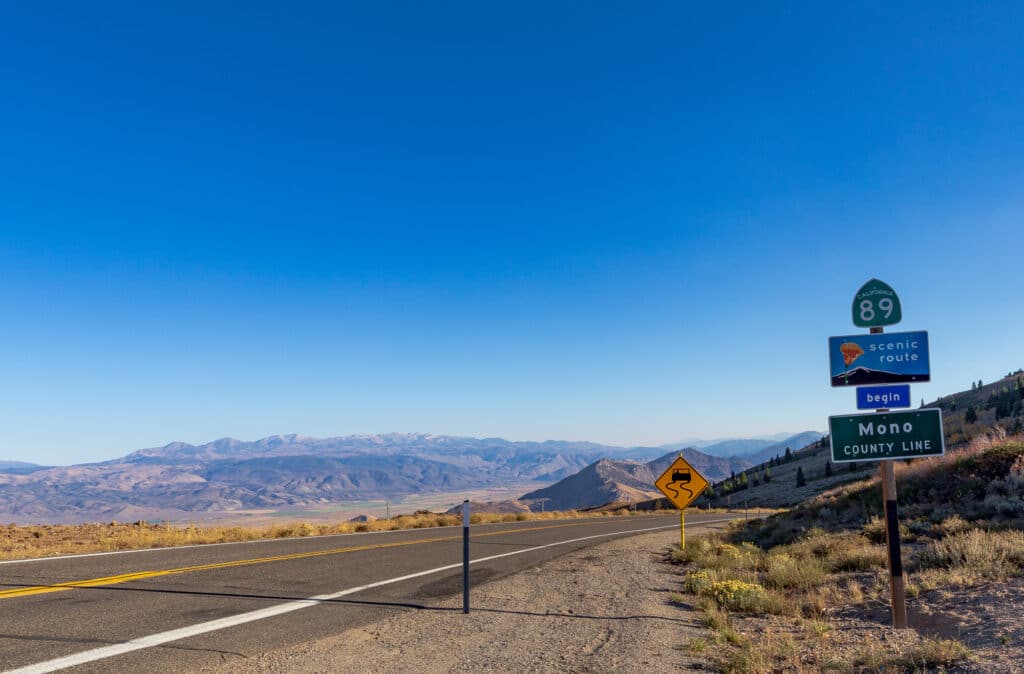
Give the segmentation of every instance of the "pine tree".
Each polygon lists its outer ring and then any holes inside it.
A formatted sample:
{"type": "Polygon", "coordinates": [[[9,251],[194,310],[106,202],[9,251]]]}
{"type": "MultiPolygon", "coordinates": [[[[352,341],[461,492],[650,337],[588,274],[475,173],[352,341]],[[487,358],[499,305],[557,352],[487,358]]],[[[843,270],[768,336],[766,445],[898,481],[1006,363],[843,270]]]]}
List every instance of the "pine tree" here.
{"type": "Polygon", "coordinates": [[[763,479],[765,483],[767,483],[771,481],[770,469],[766,466],[764,473],[763,479]]]}
{"type": "Polygon", "coordinates": [[[787,446],[785,449],[784,461],[788,463],[788,462],[792,461],[792,457],[793,458],[791,449],[787,446]]]}
{"type": "Polygon", "coordinates": [[[796,485],[798,488],[806,485],[806,481],[802,467],[798,467],[798,470],[796,476],[796,485]]]}
{"type": "Polygon", "coordinates": [[[971,424],[975,423],[977,420],[977,414],[973,406],[968,407],[965,413],[965,422],[971,424]]]}
{"type": "Polygon", "coordinates": [[[825,465],[825,477],[831,477],[833,474],[832,468],[831,461],[827,461],[825,465]]]}

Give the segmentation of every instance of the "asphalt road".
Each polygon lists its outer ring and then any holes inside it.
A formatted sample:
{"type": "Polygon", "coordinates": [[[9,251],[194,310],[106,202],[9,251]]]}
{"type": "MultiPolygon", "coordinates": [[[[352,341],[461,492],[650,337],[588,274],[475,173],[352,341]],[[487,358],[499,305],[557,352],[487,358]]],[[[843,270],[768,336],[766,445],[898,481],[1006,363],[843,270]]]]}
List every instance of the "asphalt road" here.
{"type": "MultiPolygon", "coordinates": [[[[0,563],[0,669],[44,672],[70,667],[77,671],[188,671],[229,658],[244,657],[332,635],[439,597],[461,592],[462,530],[457,527],[197,546],[0,563]]],[[[560,555],[619,536],[678,526],[678,515],[544,521],[472,526],[471,577],[474,584],[507,575],[560,555]]],[[[702,523],[726,520],[729,515],[689,513],[687,531],[697,531],[702,523]]]]}

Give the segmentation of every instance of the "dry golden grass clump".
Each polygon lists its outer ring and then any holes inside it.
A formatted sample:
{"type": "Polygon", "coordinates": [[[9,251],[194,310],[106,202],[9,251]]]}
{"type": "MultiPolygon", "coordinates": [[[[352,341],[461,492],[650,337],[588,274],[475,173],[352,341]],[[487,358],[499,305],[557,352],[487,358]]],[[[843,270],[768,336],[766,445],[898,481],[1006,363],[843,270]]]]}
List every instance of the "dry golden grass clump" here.
{"type": "MultiPolygon", "coordinates": [[[[451,526],[461,525],[461,516],[422,511],[412,514],[365,522],[346,522],[327,524],[297,522],[265,527],[175,525],[141,521],[133,523],[93,523],[76,525],[0,526],[0,559],[17,559],[94,552],[103,552],[270,539],[451,526]]],[[[480,513],[471,515],[471,524],[525,521],[543,521],[582,517],[633,516],[633,512],[627,509],[586,513],[574,511],[523,512],[494,514],[480,513]]]]}

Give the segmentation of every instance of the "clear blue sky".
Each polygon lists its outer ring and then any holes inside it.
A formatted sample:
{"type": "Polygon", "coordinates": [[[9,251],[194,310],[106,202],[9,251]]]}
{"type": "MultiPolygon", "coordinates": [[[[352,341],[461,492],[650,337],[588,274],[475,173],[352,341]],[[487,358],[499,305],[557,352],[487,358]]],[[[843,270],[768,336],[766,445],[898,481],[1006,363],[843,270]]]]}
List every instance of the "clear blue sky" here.
{"type": "Polygon", "coordinates": [[[147,445],[295,432],[318,436],[395,431],[651,444],[687,437],[742,436],[825,428],[828,414],[854,410],[854,392],[828,388],[827,336],[854,331],[849,308],[856,287],[874,275],[895,286],[905,305],[902,329],[930,330],[934,382],[912,387],[915,400],[959,390],[1023,366],[1024,302],[1024,10],[1016,3],[894,5],[646,3],[149,3],[5,3],[0,12],[0,390],[1,458],[53,463],[107,459],[147,445]]]}

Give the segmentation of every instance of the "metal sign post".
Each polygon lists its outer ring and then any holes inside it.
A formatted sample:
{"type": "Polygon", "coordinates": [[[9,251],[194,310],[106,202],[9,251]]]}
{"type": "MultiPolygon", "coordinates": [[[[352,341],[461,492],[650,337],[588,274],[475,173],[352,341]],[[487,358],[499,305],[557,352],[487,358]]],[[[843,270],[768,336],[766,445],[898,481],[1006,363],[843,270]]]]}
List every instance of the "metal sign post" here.
{"type": "Polygon", "coordinates": [[[680,509],[680,548],[681,550],[685,549],[685,509],[680,509]]]}
{"type": "Polygon", "coordinates": [[[470,611],[470,507],[469,500],[464,500],[462,510],[463,538],[463,613],[467,615],[470,611]]]}

